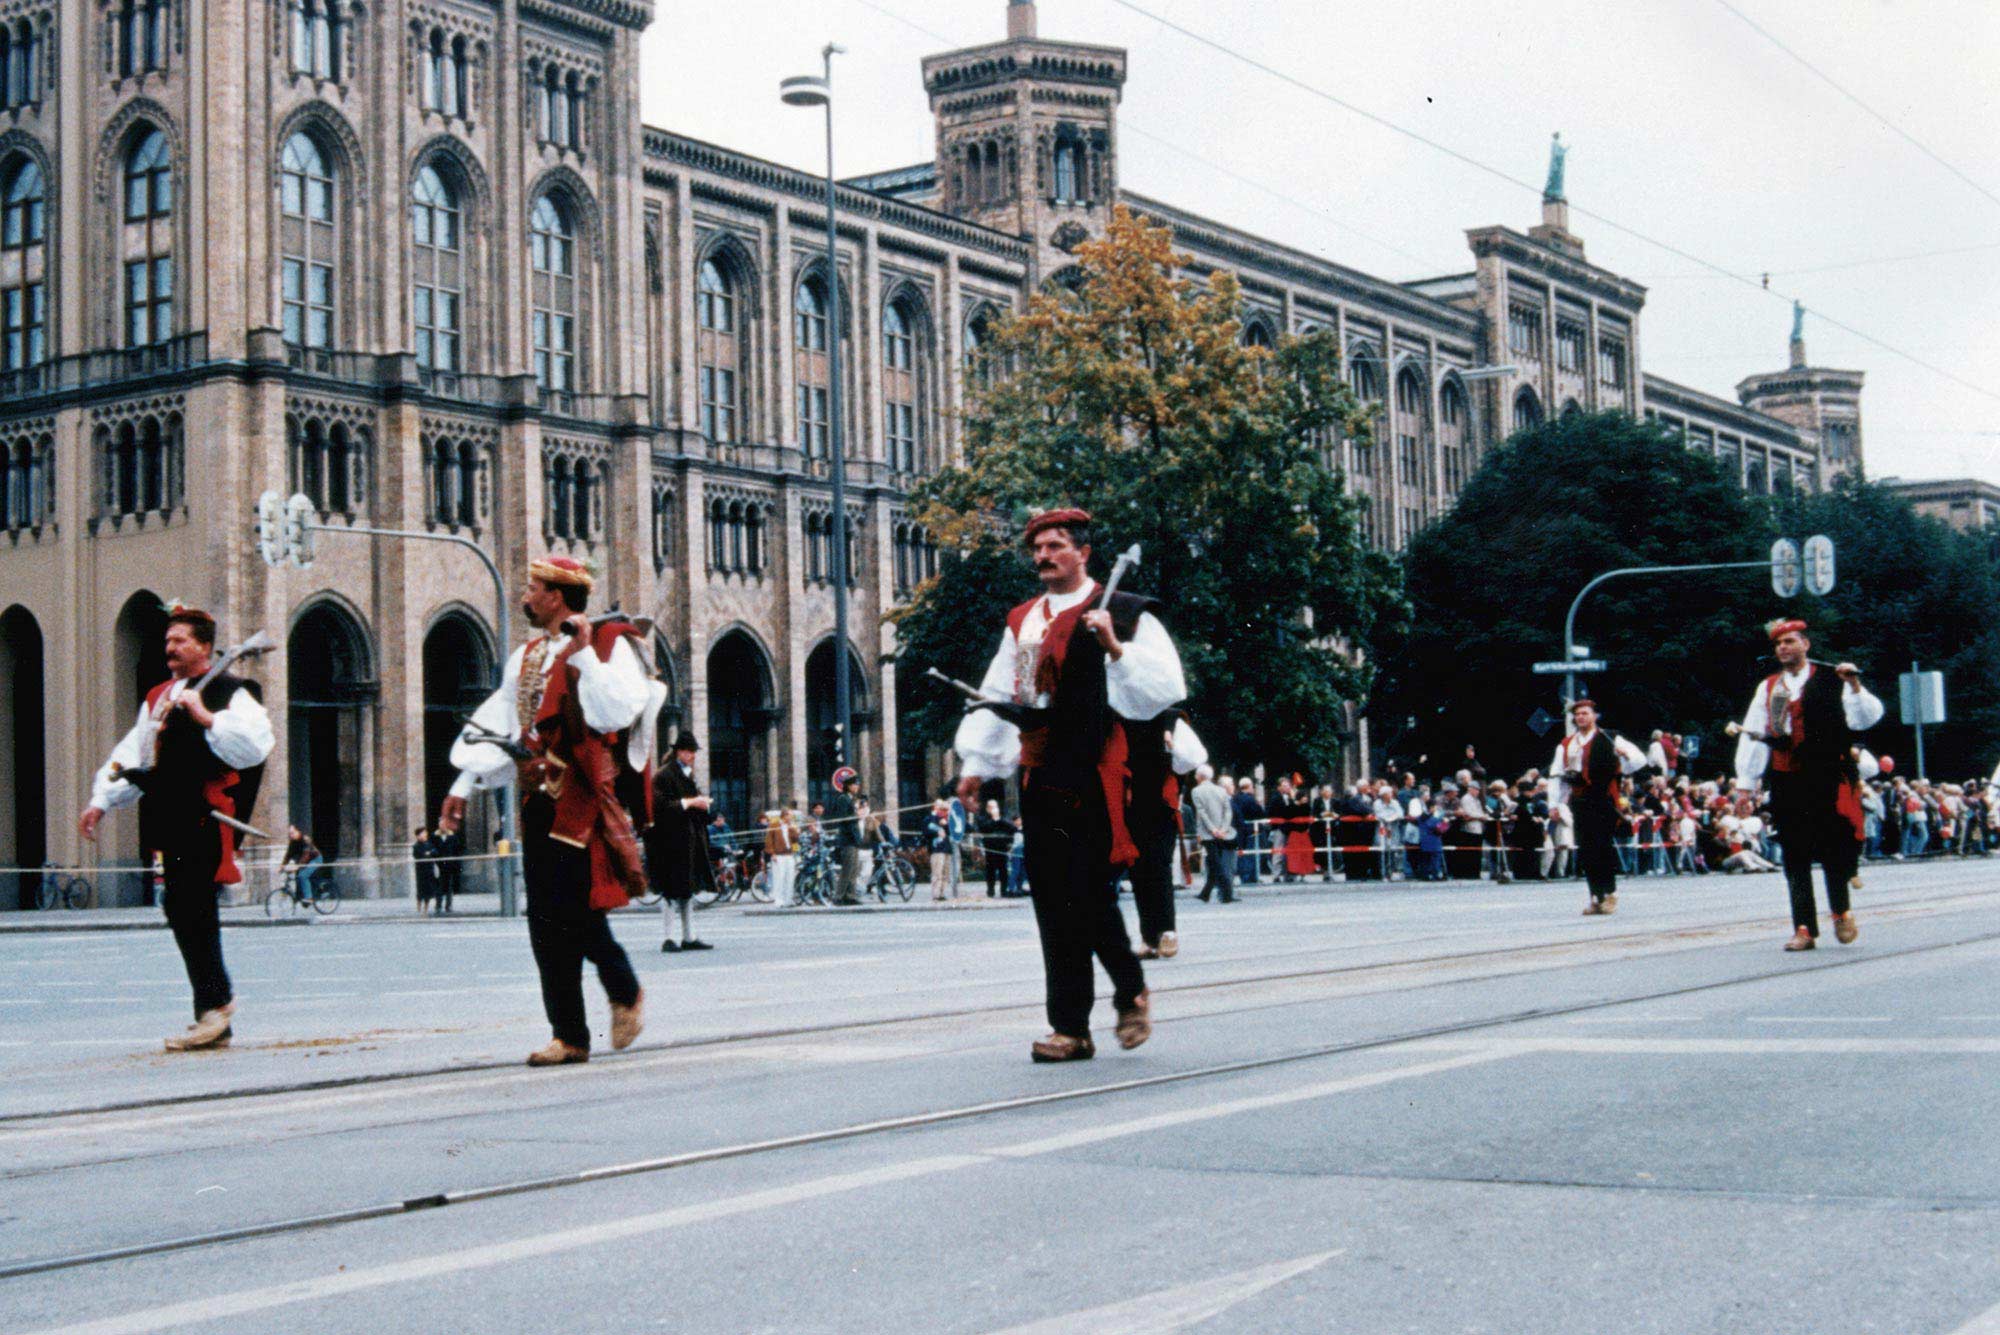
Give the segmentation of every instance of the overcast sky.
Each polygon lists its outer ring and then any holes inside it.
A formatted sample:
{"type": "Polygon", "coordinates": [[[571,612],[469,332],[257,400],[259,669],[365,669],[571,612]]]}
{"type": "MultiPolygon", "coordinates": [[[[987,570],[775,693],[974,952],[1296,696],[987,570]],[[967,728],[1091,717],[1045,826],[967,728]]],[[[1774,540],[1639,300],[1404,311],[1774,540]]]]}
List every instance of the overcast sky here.
{"type": "MultiPolygon", "coordinates": [[[[1806,339],[1813,364],[1865,370],[1864,437],[1873,476],[2000,478],[2000,206],[1807,71],[1716,0],[1232,0],[1133,0],[1146,10],[1533,186],[1526,191],[1250,67],[1111,0],[1042,0],[1042,36],[1123,46],[1131,57],[1120,118],[1123,186],[1396,281],[1470,269],[1465,228],[1536,223],[1551,130],[1571,145],[1566,188],[1589,258],[1650,288],[1640,330],[1646,370],[1731,399],[1740,376],[1786,365],[1790,296],[1867,336],[1953,375],[1964,385],[1809,314],[1806,339]],[[1616,229],[1614,222],[1753,280],[1746,286],[1616,229]]],[[[843,176],[931,159],[934,134],[918,70],[924,54],[1004,37],[1005,0],[764,0],[732,6],[664,0],[645,40],[644,112],[647,123],[818,172],[824,168],[820,118],[777,101],[779,78],[818,71],[821,44],[837,40],[837,167],[843,176]]],[[[1986,0],[1729,0],[1735,7],[1929,150],[2000,197],[1999,6],[1986,0]]]]}

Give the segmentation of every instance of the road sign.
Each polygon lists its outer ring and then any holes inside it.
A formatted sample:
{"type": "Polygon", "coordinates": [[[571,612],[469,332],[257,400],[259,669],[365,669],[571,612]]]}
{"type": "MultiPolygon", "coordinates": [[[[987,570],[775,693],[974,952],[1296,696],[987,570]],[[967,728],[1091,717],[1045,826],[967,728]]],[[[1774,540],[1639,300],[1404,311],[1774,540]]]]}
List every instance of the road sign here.
{"type": "Polygon", "coordinates": [[[1532,665],[1532,672],[1537,675],[1561,675],[1569,673],[1586,674],[1607,671],[1607,660],[1593,659],[1580,659],[1568,661],[1550,661],[1538,662],[1532,665]]]}
{"type": "Polygon", "coordinates": [[[296,493],[287,500],[285,509],[284,540],[288,560],[294,568],[303,569],[310,567],[314,558],[313,521],[316,516],[316,508],[311,498],[303,493],[296,493]]]}
{"type": "Polygon", "coordinates": [[[1528,728],[1538,737],[1545,736],[1556,724],[1558,720],[1541,707],[1537,707],[1526,721],[1528,728]]]}
{"type": "Polygon", "coordinates": [[[1938,724],[1947,722],[1944,690],[1943,674],[1937,671],[1912,671],[1899,675],[1901,722],[1907,726],[1938,724]]]}
{"type": "Polygon", "coordinates": [[[1815,596],[1826,596],[1835,584],[1835,552],[1832,540],[1824,535],[1814,535],[1806,540],[1803,551],[1804,581],[1807,591],[1815,596]]]}
{"type": "Polygon", "coordinates": [[[1802,575],[1802,562],[1798,546],[1789,539],[1781,538],[1773,543],[1770,554],[1771,562],[1771,584],[1774,592],[1779,598],[1788,599],[1795,597],[1800,590],[1802,575]]]}

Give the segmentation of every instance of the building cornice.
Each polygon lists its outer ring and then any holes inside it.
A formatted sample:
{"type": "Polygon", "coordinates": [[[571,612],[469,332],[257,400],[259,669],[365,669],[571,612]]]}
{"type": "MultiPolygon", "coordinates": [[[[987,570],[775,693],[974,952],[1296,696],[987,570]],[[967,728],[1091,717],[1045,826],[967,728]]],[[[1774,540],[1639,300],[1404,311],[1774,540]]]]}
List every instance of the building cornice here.
{"type": "MultiPolygon", "coordinates": [[[[825,178],[648,126],[643,131],[648,183],[664,186],[672,181],[669,173],[654,171],[667,164],[763,190],[772,191],[824,209],[825,178]]],[[[1026,268],[1031,253],[1019,238],[907,202],[848,187],[837,187],[837,207],[844,218],[870,221],[924,235],[951,246],[983,252],[1026,268]]],[[[738,196],[734,202],[752,203],[770,212],[771,204],[738,196]]]]}
{"type": "Polygon", "coordinates": [[[1344,301],[1387,315],[1435,326],[1467,340],[1476,340],[1480,327],[1478,316],[1393,283],[1236,230],[1129,191],[1120,191],[1121,200],[1137,212],[1171,228],[1175,243],[1243,268],[1249,275],[1274,276],[1344,301]]]}
{"type": "Polygon", "coordinates": [[[1572,288],[1585,291],[1600,300],[1615,303],[1636,314],[1645,302],[1646,287],[1503,226],[1467,229],[1468,244],[1477,258],[1495,257],[1512,264],[1537,271],[1572,288]]]}
{"type": "Polygon", "coordinates": [[[1725,399],[1667,380],[1650,372],[1643,374],[1644,407],[1659,409],[1664,408],[1697,415],[1716,423],[1726,424],[1741,432],[1757,435],[1772,443],[1807,454],[1816,452],[1801,431],[1792,424],[1725,399]]]}

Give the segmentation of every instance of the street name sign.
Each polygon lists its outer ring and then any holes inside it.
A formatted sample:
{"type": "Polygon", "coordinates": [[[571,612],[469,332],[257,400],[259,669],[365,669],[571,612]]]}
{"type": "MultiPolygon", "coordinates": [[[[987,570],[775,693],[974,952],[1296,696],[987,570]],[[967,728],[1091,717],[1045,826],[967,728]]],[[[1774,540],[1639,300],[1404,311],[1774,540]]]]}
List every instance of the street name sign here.
{"type": "Polygon", "coordinates": [[[1538,662],[1532,665],[1532,672],[1537,675],[1560,675],[1572,672],[1584,674],[1607,671],[1607,660],[1593,659],[1580,659],[1571,661],[1550,661],[1538,662]]]}

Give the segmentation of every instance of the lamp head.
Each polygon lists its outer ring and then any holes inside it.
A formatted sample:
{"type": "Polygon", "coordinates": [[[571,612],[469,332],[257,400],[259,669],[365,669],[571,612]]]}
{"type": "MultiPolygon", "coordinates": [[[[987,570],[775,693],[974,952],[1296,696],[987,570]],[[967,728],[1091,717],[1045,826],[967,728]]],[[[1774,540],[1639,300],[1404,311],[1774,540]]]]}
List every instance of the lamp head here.
{"type": "Polygon", "coordinates": [[[814,107],[830,105],[831,93],[829,81],[821,76],[797,76],[782,80],[780,88],[782,101],[791,106],[814,107]]]}

